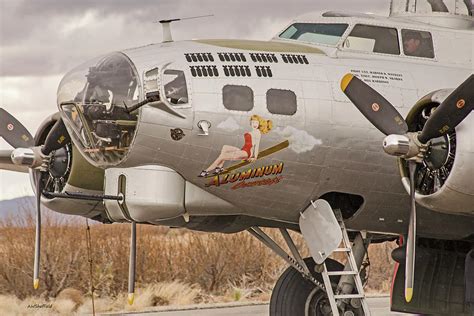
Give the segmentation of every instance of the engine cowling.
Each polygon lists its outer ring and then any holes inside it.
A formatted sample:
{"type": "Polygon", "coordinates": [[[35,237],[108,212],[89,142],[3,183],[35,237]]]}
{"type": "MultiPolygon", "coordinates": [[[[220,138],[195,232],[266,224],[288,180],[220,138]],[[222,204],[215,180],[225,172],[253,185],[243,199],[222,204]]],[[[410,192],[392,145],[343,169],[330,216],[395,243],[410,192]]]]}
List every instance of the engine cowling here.
{"type": "MultiPolygon", "coordinates": [[[[431,145],[422,163],[417,168],[415,181],[416,193],[415,197],[418,204],[435,211],[456,214],[474,214],[474,114],[470,113],[456,128],[455,132],[446,135],[432,140],[431,145]]],[[[436,90],[418,101],[408,115],[406,120],[409,126],[410,131],[420,131],[431,113],[453,90],[436,90]]],[[[403,184],[408,193],[410,189],[408,174],[408,166],[404,160],[398,159],[403,184]]]]}
{"type": "MultiPolygon", "coordinates": [[[[103,194],[104,178],[104,170],[98,168],[93,166],[84,159],[72,142],[68,142],[63,148],[52,152],[48,170],[48,176],[43,178],[45,191],[54,192],[79,192],[96,195],[103,194]]],[[[96,201],[78,200],[55,198],[48,198],[43,195],[41,199],[42,204],[54,211],[61,213],[72,215],[79,215],[95,219],[101,221],[108,221],[103,204],[96,201]]],[[[38,129],[35,136],[35,147],[44,144],[46,138],[51,128],[60,117],[59,113],[55,113],[45,119],[38,129]]],[[[35,190],[35,185],[39,178],[39,171],[30,168],[30,177],[33,190],[35,190]]]]}

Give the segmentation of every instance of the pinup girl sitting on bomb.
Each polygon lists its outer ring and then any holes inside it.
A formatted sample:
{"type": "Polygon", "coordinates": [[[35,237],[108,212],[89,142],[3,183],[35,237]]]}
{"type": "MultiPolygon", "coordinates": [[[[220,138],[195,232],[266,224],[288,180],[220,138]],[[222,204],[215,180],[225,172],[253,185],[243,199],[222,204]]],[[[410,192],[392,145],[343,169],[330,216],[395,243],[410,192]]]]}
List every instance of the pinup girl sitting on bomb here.
{"type": "Polygon", "coordinates": [[[250,119],[250,125],[252,129],[251,131],[244,134],[244,146],[240,148],[228,145],[224,145],[218,158],[206,169],[200,173],[199,177],[205,177],[211,174],[216,175],[222,173],[225,169],[223,168],[225,161],[232,161],[245,160],[249,162],[254,162],[258,157],[261,135],[269,132],[272,128],[272,121],[263,119],[263,118],[257,115],[252,115],[250,119]]]}

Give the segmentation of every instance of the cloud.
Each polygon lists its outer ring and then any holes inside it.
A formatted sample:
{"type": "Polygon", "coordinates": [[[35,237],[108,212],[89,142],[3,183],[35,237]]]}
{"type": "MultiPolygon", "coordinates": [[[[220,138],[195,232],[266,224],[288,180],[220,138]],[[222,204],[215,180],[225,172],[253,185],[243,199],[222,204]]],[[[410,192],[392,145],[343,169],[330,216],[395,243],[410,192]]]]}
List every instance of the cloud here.
{"type": "Polygon", "coordinates": [[[289,140],[289,148],[293,150],[294,152],[299,153],[303,153],[312,150],[315,146],[323,144],[322,143],[321,139],[317,139],[305,131],[303,130],[299,130],[291,126],[286,126],[284,129],[280,128],[276,128],[275,132],[281,136],[289,140]]]}
{"type": "Polygon", "coordinates": [[[194,20],[185,20],[172,24],[173,37],[177,40],[196,38],[226,38],[269,39],[286,25],[289,21],[305,12],[324,10],[351,10],[360,9],[376,12],[388,7],[389,1],[361,0],[357,4],[343,0],[323,0],[316,2],[312,0],[297,0],[291,3],[281,0],[250,0],[230,1],[204,0],[191,2],[186,0],[141,0],[137,1],[121,0],[85,0],[81,1],[63,0],[1,0],[0,21],[0,76],[21,76],[63,74],[75,66],[98,55],[130,47],[140,46],[161,41],[161,25],[152,22],[162,19],[187,17],[214,13],[213,17],[194,20]]]}
{"type": "Polygon", "coordinates": [[[239,124],[237,123],[233,117],[229,117],[224,121],[223,121],[217,125],[217,128],[222,129],[224,129],[231,132],[235,131],[241,128],[239,124]]]}
{"type": "MultiPolygon", "coordinates": [[[[160,25],[152,22],[162,19],[178,18],[210,14],[215,14],[210,18],[180,21],[172,25],[173,39],[178,40],[197,38],[236,38],[268,40],[293,19],[306,12],[330,10],[341,11],[370,11],[380,14],[388,14],[389,0],[360,0],[356,1],[338,0],[296,0],[291,2],[280,0],[248,0],[232,1],[210,0],[191,1],[187,0],[80,0],[0,0],[0,106],[5,108],[21,121],[33,134],[45,116],[56,111],[56,91],[60,78],[74,67],[94,57],[122,49],[160,42],[162,34],[160,25]]],[[[19,188],[28,187],[27,176],[0,171],[0,187],[19,188]]],[[[316,145],[311,139],[301,146],[297,139],[290,142],[295,143],[293,150],[303,150],[316,145]]],[[[4,190],[0,192],[0,200],[22,194],[23,189],[15,190],[11,192],[4,190]]],[[[0,148],[12,148],[0,138],[0,148]]],[[[240,126],[222,122],[230,126],[227,130],[235,130],[240,126]]]]}

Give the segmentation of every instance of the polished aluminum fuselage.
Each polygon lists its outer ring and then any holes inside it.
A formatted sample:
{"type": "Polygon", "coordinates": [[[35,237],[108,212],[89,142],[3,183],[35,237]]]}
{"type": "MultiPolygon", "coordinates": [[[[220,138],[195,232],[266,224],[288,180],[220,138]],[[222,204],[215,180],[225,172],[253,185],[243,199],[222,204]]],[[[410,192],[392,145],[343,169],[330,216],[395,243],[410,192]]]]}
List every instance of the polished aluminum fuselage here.
{"type": "MultiPolygon", "coordinates": [[[[405,56],[355,52],[337,47],[312,46],[288,41],[273,41],[269,42],[218,40],[173,42],[156,44],[124,51],[141,75],[152,68],[172,64],[185,71],[189,93],[189,107],[178,108],[179,116],[154,106],[141,107],[134,139],[126,156],[116,168],[127,168],[145,165],[158,165],[172,169],[182,176],[184,180],[234,206],[229,208],[199,207],[186,209],[188,216],[210,216],[243,215],[282,222],[297,224],[300,214],[311,202],[328,193],[335,192],[363,197],[363,203],[353,217],[347,221],[347,226],[353,229],[398,234],[406,232],[409,214],[409,198],[402,184],[396,159],[385,154],[382,149],[383,134],[373,127],[350,102],[340,89],[340,79],[348,72],[358,75],[386,97],[405,116],[420,98],[435,90],[455,87],[473,72],[472,43],[473,32],[432,28],[437,58],[430,60],[405,56]],[[239,148],[243,146],[243,135],[250,130],[250,117],[255,114],[273,122],[273,130],[261,137],[260,148],[269,148],[284,141],[290,142],[288,147],[234,171],[232,182],[230,176],[198,177],[199,173],[214,161],[225,145],[239,148]],[[254,97],[254,108],[248,112],[227,110],[223,104],[223,87],[230,84],[251,87],[254,97]],[[270,89],[292,90],[297,96],[297,112],[290,116],[270,114],[266,106],[266,92],[270,89]],[[237,184],[251,179],[240,178],[242,172],[283,164],[278,176],[270,174],[262,185],[246,186],[237,184]],[[191,75],[191,66],[217,66],[220,72],[219,76],[208,77],[191,75]],[[223,67],[244,65],[251,67],[252,77],[224,75],[223,67]],[[246,61],[222,61],[217,58],[219,53],[244,53],[247,57],[246,61]],[[251,61],[250,53],[275,54],[279,62],[251,61]],[[213,54],[214,61],[189,61],[184,56],[197,53],[213,54]],[[309,63],[291,63],[282,61],[285,54],[304,55],[309,63]],[[271,67],[272,76],[257,76],[257,67],[271,67]],[[210,122],[209,134],[205,137],[197,124],[202,121],[210,122]],[[170,131],[175,129],[181,129],[185,135],[182,139],[174,140],[170,131]]],[[[474,227],[474,214],[455,215],[419,208],[419,235],[441,238],[464,238],[472,234],[474,227]]],[[[344,18],[344,22],[393,26],[395,22],[344,18]]],[[[472,115],[464,124],[473,124],[472,115]]],[[[472,146],[466,149],[470,155],[474,150],[472,146]]],[[[180,209],[175,216],[183,215],[180,209]]],[[[162,220],[157,216],[156,225],[162,220]]]]}

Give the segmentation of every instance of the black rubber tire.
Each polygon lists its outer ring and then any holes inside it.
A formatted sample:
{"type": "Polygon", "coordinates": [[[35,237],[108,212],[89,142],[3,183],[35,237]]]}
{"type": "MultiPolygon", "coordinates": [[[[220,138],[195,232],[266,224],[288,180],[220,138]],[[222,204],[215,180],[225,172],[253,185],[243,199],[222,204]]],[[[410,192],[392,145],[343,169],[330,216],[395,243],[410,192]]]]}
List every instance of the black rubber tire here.
{"type": "MultiPolygon", "coordinates": [[[[306,300],[315,287],[313,283],[303,278],[301,274],[291,266],[284,271],[277,281],[272,293],[270,301],[270,316],[305,316],[305,310],[306,300]]],[[[325,260],[328,271],[342,270],[345,267],[340,263],[329,258],[325,260]]],[[[306,258],[304,261],[317,280],[323,282],[321,274],[314,272],[315,263],[312,258],[306,258]]],[[[316,292],[314,296],[325,296],[325,292],[319,291],[320,293],[316,292]]],[[[340,277],[338,277],[330,280],[337,283],[340,277]]]]}

